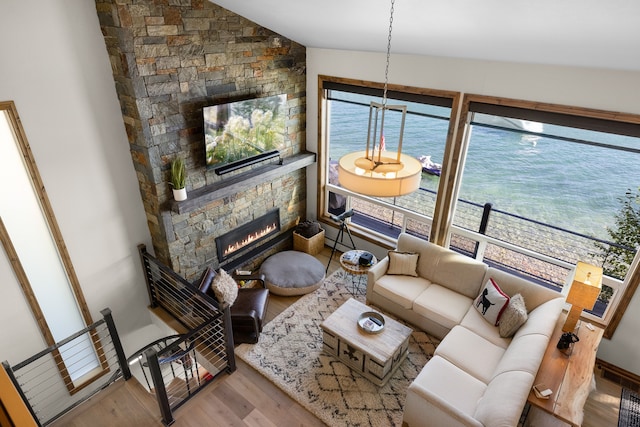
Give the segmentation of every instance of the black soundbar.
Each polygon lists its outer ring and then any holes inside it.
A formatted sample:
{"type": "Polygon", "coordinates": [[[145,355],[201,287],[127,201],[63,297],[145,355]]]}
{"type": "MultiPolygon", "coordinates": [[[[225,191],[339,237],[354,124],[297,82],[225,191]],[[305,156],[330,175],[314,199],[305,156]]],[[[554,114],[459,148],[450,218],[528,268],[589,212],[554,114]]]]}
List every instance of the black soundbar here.
{"type": "Polygon", "coordinates": [[[270,151],[261,153],[257,155],[244,159],[229,163],[225,165],[219,167],[214,170],[217,175],[223,175],[244,167],[252,165],[256,163],[276,157],[278,157],[280,154],[278,150],[272,150],[270,151]]]}

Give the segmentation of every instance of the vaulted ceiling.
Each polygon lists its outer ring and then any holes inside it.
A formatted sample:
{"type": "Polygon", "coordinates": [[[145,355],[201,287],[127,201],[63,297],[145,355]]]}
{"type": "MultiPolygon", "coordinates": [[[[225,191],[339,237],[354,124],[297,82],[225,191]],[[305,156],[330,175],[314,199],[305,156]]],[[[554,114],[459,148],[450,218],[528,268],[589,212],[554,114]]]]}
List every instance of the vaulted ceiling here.
{"type": "MultiPolygon", "coordinates": [[[[527,63],[550,64],[625,70],[640,70],[640,0],[396,0],[393,24],[392,53],[400,53],[527,63]]],[[[307,47],[386,52],[391,0],[209,0],[307,47]]]]}

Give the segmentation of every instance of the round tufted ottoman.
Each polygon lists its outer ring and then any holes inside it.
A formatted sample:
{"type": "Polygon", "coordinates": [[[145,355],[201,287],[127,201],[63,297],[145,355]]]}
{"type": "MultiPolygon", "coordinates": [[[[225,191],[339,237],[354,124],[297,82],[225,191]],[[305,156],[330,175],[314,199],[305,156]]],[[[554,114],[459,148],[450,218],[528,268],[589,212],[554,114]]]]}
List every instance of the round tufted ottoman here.
{"type": "Polygon", "coordinates": [[[265,285],[270,292],[276,295],[285,296],[293,296],[307,294],[319,288],[324,280],[325,274],[325,269],[321,262],[312,256],[306,253],[297,251],[284,251],[275,254],[266,259],[260,267],[260,273],[265,275],[265,285]]]}

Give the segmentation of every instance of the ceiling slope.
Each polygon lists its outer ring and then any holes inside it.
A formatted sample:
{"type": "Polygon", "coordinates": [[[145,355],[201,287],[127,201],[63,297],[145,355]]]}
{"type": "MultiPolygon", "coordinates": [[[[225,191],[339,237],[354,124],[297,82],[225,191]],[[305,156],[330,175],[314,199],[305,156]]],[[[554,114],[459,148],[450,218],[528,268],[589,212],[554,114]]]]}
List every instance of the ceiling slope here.
{"type": "MultiPolygon", "coordinates": [[[[392,52],[397,53],[477,59],[523,63],[549,64],[624,70],[640,70],[640,0],[483,0],[396,0],[393,27],[392,52]]],[[[390,0],[210,0],[216,4],[234,12],[307,47],[380,52],[386,51],[390,5],[390,0]]]]}

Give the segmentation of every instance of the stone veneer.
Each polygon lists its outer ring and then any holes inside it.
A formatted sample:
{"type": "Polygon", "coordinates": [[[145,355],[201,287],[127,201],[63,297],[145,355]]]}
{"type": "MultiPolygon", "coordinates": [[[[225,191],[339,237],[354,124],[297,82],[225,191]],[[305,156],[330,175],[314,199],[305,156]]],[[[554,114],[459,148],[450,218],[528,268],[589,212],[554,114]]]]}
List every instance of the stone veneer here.
{"type": "Polygon", "coordinates": [[[256,181],[250,188],[231,196],[209,202],[187,213],[179,214],[171,210],[172,192],[168,183],[170,163],[177,156],[182,156],[187,166],[187,189],[192,190],[223,181],[230,175],[221,177],[205,167],[202,107],[224,101],[250,96],[260,97],[287,93],[289,113],[282,156],[286,158],[304,151],[306,87],[305,76],[306,48],[206,0],[96,0],[96,7],[110,60],[131,152],[156,256],[188,279],[195,278],[205,265],[218,265],[214,238],[279,206],[283,233],[293,227],[297,218],[305,219],[306,211],[306,170],[301,169],[269,182],[256,181]]]}

